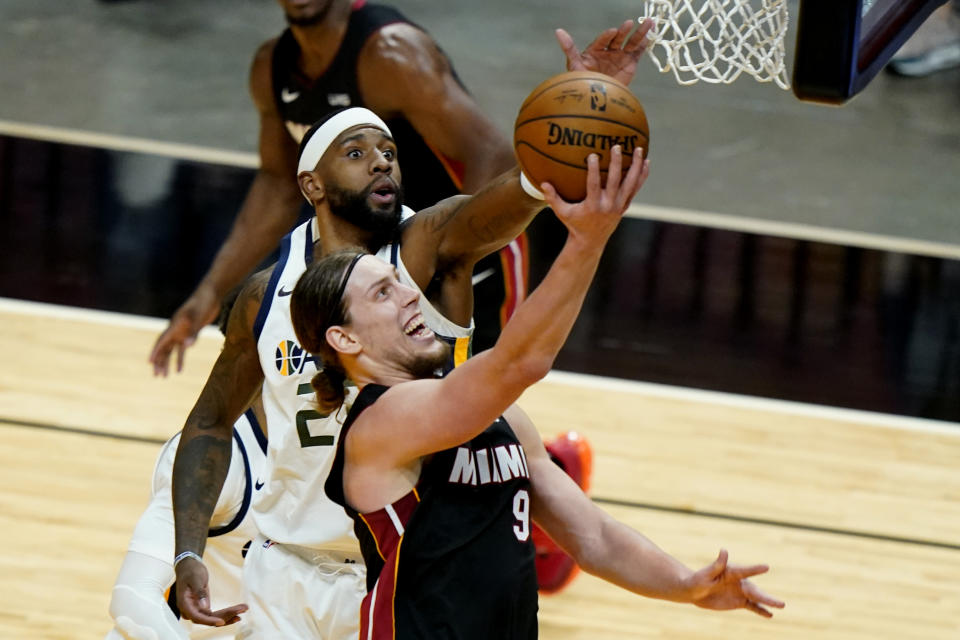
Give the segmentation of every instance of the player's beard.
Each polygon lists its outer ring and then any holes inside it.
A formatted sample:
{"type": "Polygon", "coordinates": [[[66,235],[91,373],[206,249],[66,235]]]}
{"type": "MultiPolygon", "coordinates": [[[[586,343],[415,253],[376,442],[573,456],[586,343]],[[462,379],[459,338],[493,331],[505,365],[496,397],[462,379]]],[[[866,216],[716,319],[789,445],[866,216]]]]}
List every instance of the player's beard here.
{"type": "Polygon", "coordinates": [[[440,347],[433,349],[428,353],[421,353],[411,356],[404,364],[403,368],[413,375],[414,379],[421,379],[441,377],[444,369],[449,361],[451,350],[451,345],[438,339],[436,341],[440,347]]]}
{"type": "Polygon", "coordinates": [[[328,202],[332,214],[371,234],[367,249],[375,251],[394,238],[398,231],[402,217],[402,205],[403,197],[402,190],[399,186],[392,208],[386,209],[378,209],[371,206],[368,199],[370,194],[369,190],[357,192],[328,186],[327,191],[328,202]]]}

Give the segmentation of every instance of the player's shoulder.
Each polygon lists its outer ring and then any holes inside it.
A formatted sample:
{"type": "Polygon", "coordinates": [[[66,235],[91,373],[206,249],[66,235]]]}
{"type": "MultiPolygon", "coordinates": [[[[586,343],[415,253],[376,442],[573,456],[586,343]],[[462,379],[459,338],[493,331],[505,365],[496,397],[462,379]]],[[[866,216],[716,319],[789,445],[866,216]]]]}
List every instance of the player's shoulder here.
{"type": "Polygon", "coordinates": [[[249,81],[251,93],[260,110],[273,104],[272,96],[273,90],[273,73],[272,64],[274,52],[279,38],[273,38],[260,45],[254,54],[250,69],[249,81]]]}
{"type": "Polygon", "coordinates": [[[240,295],[246,298],[253,298],[262,299],[269,285],[270,279],[275,269],[280,265],[276,263],[249,276],[240,295]]]}
{"type": "Polygon", "coordinates": [[[412,23],[403,21],[394,21],[386,24],[378,28],[370,37],[380,39],[387,44],[394,43],[400,44],[405,43],[411,43],[416,44],[424,42],[434,43],[433,37],[422,28],[412,23]]]}
{"type": "Polygon", "coordinates": [[[251,63],[251,78],[253,79],[262,77],[269,81],[272,74],[272,66],[273,58],[280,38],[279,36],[270,39],[262,43],[255,51],[251,63]]]}
{"type": "Polygon", "coordinates": [[[276,265],[275,265],[250,275],[240,290],[228,326],[228,333],[235,328],[245,333],[251,329],[259,312],[260,307],[266,295],[270,282],[271,276],[276,265]]]}
{"type": "Polygon", "coordinates": [[[254,329],[264,300],[267,295],[274,267],[269,267],[250,276],[242,283],[226,323],[224,331],[226,344],[245,345],[256,340],[254,329]]]}
{"type": "Polygon", "coordinates": [[[432,36],[417,26],[406,22],[393,22],[381,27],[369,36],[360,51],[361,60],[366,64],[401,65],[417,62],[437,55],[439,48],[432,36]]]}
{"type": "Polygon", "coordinates": [[[261,43],[255,51],[253,56],[252,63],[255,67],[259,65],[269,65],[271,61],[278,42],[279,42],[281,36],[276,36],[261,43]]]}

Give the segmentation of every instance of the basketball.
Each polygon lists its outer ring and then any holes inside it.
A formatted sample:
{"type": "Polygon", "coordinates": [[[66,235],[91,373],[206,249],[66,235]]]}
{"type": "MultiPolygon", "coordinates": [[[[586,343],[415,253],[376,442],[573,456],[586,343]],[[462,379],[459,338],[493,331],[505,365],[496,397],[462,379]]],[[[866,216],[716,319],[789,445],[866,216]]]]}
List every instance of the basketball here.
{"type": "Polygon", "coordinates": [[[523,103],[519,111],[514,130],[514,150],[521,168],[535,186],[548,181],[566,201],[581,201],[586,194],[587,158],[591,152],[599,154],[602,183],[605,183],[611,148],[619,143],[623,154],[623,173],[629,169],[635,147],[643,147],[644,158],[648,155],[649,131],[646,116],[641,104],[628,88],[609,76],[594,72],[574,71],[560,74],[550,78],[535,88],[523,103]]]}

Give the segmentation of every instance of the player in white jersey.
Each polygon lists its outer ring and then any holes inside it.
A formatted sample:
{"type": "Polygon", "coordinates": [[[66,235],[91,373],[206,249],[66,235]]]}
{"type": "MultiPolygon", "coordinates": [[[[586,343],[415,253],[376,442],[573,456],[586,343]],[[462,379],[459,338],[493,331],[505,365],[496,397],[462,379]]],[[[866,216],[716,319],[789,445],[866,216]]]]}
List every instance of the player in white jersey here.
{"type": "MultiPolygon", "coordinates": [[[[171,497],[171,481],[173,461],[180,434],[176,434],[163,446],[156,462],[152,482],[150,502],[138,521],[112,592],[110,612],[116,626],[106,635],[106,640],[226,640],[234,637],[236,630],[205,626],[179,620],[179,614],[166,596],[174,580],[174,526],[171,497]]],[[[233,431],[233,453],[227,477],[210,521],[206,559],[212,582],[216,587],[215,607],[229,605],[242,597],[241,569],[246,549],[256,534],[250,510],[255,484],[263,467],[267,443],[255,412],[251,407],[236,421],[233,431]]]]}
{"type": "Polygon", "coordinates": [[[206,572],[199,558],[205,543],[201,528],[228,463],[227,427],[245,400],[261,385],[270,438],[264,490],[254,505],[256,524],[265,538],[251,549],[245,570],[250,608],[248,638],[315,637],[356,637],[360,599],[348,606],[349,591],[363,592],[358,549],[349,520],[329,503],[322,488],[339,431],[338,413],[326,421],[311,402],[309,382],[319,363],[298,345],[289,318],[287,296],[309,260],[349,246],[359,246],[373,252],[394,241],[408,277],[438,313],[465,332],[470,328],[473,308],[472,269],[477,260],[496,251],[520,233],[544,204],[538,191],[514,168],[472,196],[453,196],[401,222],[401,185],[394,142],[384,121],[364,108],[343,109],[311,130],[302,141],[298,174],[300,189],[316,211],[315,221],[296,229],[284,243],[281,264],[251,277],[243,288],[230,320],[225,346],[185,426],[174,469],[174,499],[178,555],[193,555],[177,566],[178,602],[184,617],[206,624],[220,625],[235,620],[247,605],[211,610],[206,572]],[[290,584],[308,575],[320,591],[334,589],[334,595],[313,592],[306,584],[290,584]]]}

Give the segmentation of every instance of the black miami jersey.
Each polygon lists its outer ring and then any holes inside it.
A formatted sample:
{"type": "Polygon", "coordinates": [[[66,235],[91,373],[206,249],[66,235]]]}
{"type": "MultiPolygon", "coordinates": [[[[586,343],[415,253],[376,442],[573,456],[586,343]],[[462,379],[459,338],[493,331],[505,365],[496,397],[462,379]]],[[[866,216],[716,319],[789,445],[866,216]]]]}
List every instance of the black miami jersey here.
{"type": "Polygon", "coordinates": [[[376,511],[362,514],[347,506],[343,489],[344,445],[346,435],[356,418],[389,388],[370,384],[360,392],[343,426],[334,463],[326,483],[327,494],[351,515],[367,568],[367,593],[361,608],[360,637],[376,639],[525,640],[537,637],[537,582],[531,533],[529,472],[524,451],[508,423],[502,417],[469,442],[425,458],[416,487],[400,499],[376,511]]]}

